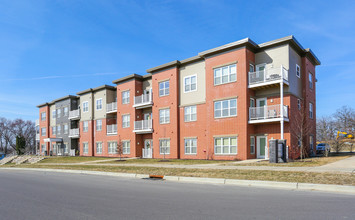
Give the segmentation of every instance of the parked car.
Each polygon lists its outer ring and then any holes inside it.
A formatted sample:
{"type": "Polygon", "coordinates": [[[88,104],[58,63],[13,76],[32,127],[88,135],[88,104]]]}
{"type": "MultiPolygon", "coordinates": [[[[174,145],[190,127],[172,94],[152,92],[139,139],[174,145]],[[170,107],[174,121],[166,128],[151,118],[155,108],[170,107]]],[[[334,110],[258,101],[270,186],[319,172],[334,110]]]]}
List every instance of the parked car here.
{"type": "Polygon", "coordinates": [[[324,154],[329,153],[331,148],[329,144],[325,143],[319,143],[316,147],[316,153],[319,154],[324,154]]]}

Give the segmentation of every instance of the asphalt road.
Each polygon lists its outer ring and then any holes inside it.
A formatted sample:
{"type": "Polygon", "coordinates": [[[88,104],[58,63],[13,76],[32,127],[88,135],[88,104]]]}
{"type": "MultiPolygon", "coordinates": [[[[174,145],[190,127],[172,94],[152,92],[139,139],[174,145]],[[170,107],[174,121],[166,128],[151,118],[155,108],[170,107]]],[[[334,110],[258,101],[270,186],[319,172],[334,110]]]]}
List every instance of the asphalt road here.
{"type": "Polygon", "coordinates": [[[0,220],[63,219],[142,219],[146,220],[171,219],[219,219],[323,219],[355,219],[355,196],[351,195],[303,191],[277,190],[234,186],[179,183],[156,180],[146,180],[75,174],[41,172],[37,171],[18,171],[0,170],[0,220]]]}

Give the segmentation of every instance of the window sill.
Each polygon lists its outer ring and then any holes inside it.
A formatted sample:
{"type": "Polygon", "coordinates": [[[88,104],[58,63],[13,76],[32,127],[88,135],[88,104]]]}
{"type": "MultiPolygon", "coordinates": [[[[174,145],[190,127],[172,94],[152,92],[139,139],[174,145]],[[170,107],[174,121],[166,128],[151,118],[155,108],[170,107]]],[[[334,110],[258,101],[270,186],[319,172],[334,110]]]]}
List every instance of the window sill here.
{"type": "Polygon", "coordinates": [[[221,117],[214,117],[214,119],[220,119],[231,118],[235,118],[238,116],[236,115],[237,116],[233,116],[221,117]]]}
{"type": "Polygon", "coordinates": [[[233,83],[237,82],[237,80],[236,80],[234,81],[233,81],[225,83],[218,84],[214,84],[215,88],[217,86],[220,86],[233,83]]]}

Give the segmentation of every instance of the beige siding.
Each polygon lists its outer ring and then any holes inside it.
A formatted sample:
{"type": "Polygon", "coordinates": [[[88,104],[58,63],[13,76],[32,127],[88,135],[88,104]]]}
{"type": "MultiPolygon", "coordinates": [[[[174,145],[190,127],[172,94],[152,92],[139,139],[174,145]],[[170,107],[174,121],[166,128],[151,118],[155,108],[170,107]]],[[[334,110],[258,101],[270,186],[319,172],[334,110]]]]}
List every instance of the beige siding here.
{"type": "Polygon", "coordinates": [[[301,58],[292,47],[289,47],[289,59],[290,58],[289,63],[290,61],[289,67],[290,65],[289,72],[289,84],[290,82],[289,88],[290,86],[289,91],[293,94],[299,97],[303,96],[302,95],[302,83],[301,79],[304,75],[302,77],[302,72],[301,73],[301,78],[296,77],[296,64],[298,64],[302,70],[302,66],[301,65],[302,63],[301,58]]]}
{"type": "Polygon", "coordinates": [[[80,107],[81,121],[93,120],[93,100],[92,93],[87,93],[85,94],[80,96],[80,107]],[[84,113],[83,110],[83,103],[86,102],[87,100],[89,104],[88,105],[89,108],[88,109],[89,111],[84,113]]]}
{"type": "Polygon", "coordinates": [[[94,92],[93,96],[94,98],[94,105],[93,109],[94,113],[94,120],[99,119],[105,118],[106,116],[106,97],[107,91],[108,90],[104,89],[102,90],[101,90],[94,92]],[[96,100],[99,100],[97,99],[102,99],[102,108],[101,110],[97,110],[96,107],[96,100]]]}
{"type": "Polygon", "coordinates": [[[53,111],[57,109],[56,108],[55,105],[51,105],[50,108],[50,125],[51,127],[56,125],[56,118],[53,118],[53,111]]]}
{"type": "Polygon", "coordinates": [[[180,83],[179,88],[180,86],[180,104],[181,106],[185,106],[195,104],[202,103],[206,101],[206,82],[205,67],[205,63],[204,61],[200,61],[195,63],[190,64],[180,67],[180,80],[179,78],[180,83]],[[197,90],[195,91],[185,93],[184,90],[184,79],[186,76],[190,76],[191,75],[196,75],[197,77],[197,90]]]}

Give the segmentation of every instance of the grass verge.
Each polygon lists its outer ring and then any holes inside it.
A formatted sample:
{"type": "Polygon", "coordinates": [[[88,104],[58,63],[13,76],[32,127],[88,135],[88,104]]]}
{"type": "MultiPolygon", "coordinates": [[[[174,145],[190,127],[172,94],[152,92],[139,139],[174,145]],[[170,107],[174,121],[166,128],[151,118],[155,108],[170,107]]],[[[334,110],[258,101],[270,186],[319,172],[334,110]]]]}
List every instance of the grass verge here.
{"type": "Polygon", "coordinates": [[[325,173],[298,172],[284,171],[237,170],[225,170],[203,169],[193,169],[171,168],[140,167],[103,166],[87,165],[78,165],[74,166],[66,165],[50,165],[40,164],[34,165],[25,164],[23,165],[7,165],[3,167],[43,168],[78,170],[85,170],[109,172],[131,173],[176,176],[198,177],[217,178],[253,180],[275,181],[288,182],[312,183],[323,184],[351,185],[355,186],[355,175],[347,174],[325,173]]]}
{"type": "Polygon", "coordinates": [[[71,157],[61,156],[55,157],[57,156],[53,156],[51,157],[47,157],[39,163],[77,163],[86,162],[97,161],[111,159],[113,158],[105,157],[81,157],[83,156],[77,157],[71,157]]]}
{"type": "Polygon", "coordinates": [[[178,164],[185,165],[204,164],[210,164],[225,163],[227,164],[232,162],[234,161],[225,161],[205,160],[192,160],[172,159],[165,159],[168,161],[164,162],[160,162],[163,160],[161,159],[131,159],[123,161],[119,161],[119,159],[112,161],[106,161],[100,162],[98,163],[107,164],[178,164]]]}

